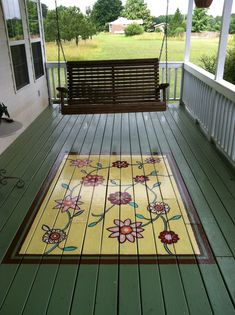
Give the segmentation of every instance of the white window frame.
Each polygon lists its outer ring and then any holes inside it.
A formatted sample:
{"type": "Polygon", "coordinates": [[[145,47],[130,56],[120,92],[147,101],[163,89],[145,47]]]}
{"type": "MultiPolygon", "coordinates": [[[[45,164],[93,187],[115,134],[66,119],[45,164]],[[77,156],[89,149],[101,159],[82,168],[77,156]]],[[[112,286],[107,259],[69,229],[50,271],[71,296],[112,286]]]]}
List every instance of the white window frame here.
{"type": "Polygon", "coordinates": [[[45,63],[43,55],[43,42],[42,38],[43,38],[42,34],[43,34],[42,30],[41,19],[42,18],[41,11],[40,1],[38,0],[31,0],[29,1],[33,2],[37,4],[37,8],[39,27],[39,37],[35,38],[31,38],[30,29],[29,19],[27,2],[28,0],[24,0],[25,8],[27,23],[28,33],[29,37],[29,42],[31,57],[31,61],[33,70],[33,74],[34,82],[44,77],[46,72],[45,63]],[[35,73],[34,60],[32,47],[32,43],[38,43],[36,42],[40,42],[42,55],[43,65],[44,74],[37,78],[36,77],[35,73]]]}
{"type": "Polygon", "coordinates": [[[23,39],[21,40],[12,40],[9,38],[9,34],[8,30],[6,17],[3,3],[0,0],[0,4],[2,8],[3,17],[4,21],[5,28],[7,40],[8,49],[9,53],[10,65],[12,74],[13,82],[13,87],[16,95],[18,93],[28,86],[31,82],[30,83],[29,66],[27,57],[26,42],[26,35],[23,21],[23,17],[22,10],[23,12],[22,4],[21,0],[18,0],[19,8],[22,21],[23,35],[23,39]],[[15,76],[14,69],[13,60],[11,51],[11,47],[15,46],[19,46],[20,45],[24,45],[25,49],[25,51],[27,66],[28,73],[29,83],[18,89],[17,89],[15,76]]]}

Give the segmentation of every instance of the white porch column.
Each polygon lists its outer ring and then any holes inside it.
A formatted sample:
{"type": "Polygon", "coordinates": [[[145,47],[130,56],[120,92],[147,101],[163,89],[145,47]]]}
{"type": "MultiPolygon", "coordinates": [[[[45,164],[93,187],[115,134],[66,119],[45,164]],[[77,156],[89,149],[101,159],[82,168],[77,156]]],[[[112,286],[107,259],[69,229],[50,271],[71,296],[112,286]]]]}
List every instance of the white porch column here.
{"type": "Polygon", "coordinates": [[[194,0],[188,0],[188,9],[187,20],[186,37],[185,52],[184,61],[187,62],[189,61],[190,57],[190,46],[191,40],[192,22],[193,10],[194,0]]]}
{"type": "Polygon", "coordinates": [[[232,10],[233,0],[224,0],[224,4],[222,20],[222,26],[221,30],[219,46],[217,60],[217,66],[215,78],[216,80],[220,80],[223,79],[224,72],[224,68],[226,56],[227,44],[229,32],[230,20],[232,10]]]}

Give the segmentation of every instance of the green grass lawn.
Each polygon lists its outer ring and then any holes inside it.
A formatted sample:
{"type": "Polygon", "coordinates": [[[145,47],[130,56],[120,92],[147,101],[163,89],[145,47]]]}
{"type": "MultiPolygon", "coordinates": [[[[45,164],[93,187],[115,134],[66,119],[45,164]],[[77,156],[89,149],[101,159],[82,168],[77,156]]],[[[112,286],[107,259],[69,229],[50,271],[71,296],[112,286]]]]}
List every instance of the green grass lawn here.
{"type": "MultiPolygon", "coordinates": [[[[126,37],[123,35],[101,34],[94,37],[93,40],[80,41],[78,48],[74,42],[67,42],[63,44],[67,60],[94,60],[117,59],[121,59],[157,57],[159,56],[162,40],[162,34],[146,33],[142,35],[131,37],[126,37]]],[[[191,48],[191,61],[196,64],[200,64],[199,57],[203,54],[211,55],[217,53],[219,39],[192,39],[191,48]]],[[[184,49],[185,43],[184,39],[170,38],[168,45],[169,61],[182,61],[184,57],[184,49]]],[[[53,61],[57,60],[57,46],[53,43],[46,43],[47,59],[49,61],[53,61]]],[[[165,55],[163,55],[162,60],[165,60],[165,55]]]]}

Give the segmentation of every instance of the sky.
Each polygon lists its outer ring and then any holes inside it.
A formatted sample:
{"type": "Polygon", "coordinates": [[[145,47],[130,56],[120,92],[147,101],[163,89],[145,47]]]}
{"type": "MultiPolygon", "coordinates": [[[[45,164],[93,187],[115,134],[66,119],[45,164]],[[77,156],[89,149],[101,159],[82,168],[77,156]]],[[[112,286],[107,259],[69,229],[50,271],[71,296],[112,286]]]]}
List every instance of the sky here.
{"type": "MultiPolygon", "coordinates": [[[[148,4],[148,8],[151,10],[151,14],[154,16],[164,15],[166,10],[166,0],[146,0],[144,1],[148,4]]],[[[84,13],[87,6],[91,6],[97,1],[95,0],[56,0],[58,1],[58,5],[73,6],[78,6],[84,13]]],[[[180,9],[181,13],[186,14],[187,12],[188,0],[170,0],[169,11],[170,14],[174,13],[178,7],[180,9]]],[[[214,0],[208,12],[208,14],[215,16],[220,15],[222,15],[223,5],[224,1],[222,0],[214,0]]],[[[54,9],[54,0],[41,0],[41,2],[47,4],[50,9],[54,9]]],[[[235,0],[234,0],[232,13],[235,13],[235,0]]],[[[126,0],[122,0],[122,1],[124,5],[126,0]]]]}

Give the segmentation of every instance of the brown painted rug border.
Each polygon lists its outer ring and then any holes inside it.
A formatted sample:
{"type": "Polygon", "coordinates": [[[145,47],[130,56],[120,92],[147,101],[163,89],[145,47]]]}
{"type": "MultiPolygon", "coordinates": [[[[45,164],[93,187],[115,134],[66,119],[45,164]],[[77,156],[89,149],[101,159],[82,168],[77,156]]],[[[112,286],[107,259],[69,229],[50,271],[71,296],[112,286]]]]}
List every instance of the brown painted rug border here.
{"type": "MultiPolygon", "coordinates": [[[[29,231],[46,194],[63,160],[65,155],[81,155],[76,152],[68,152],[66,151],[59,154],[53,166],[49,172],[26,215],[15,236],[3,260],[3,264],[118,264],[200,264],[211,264],[215,262],[213,254],[203,227],[200,220],[181,173],[175,160],[171,153],[161,153],[155,152],[143,153],[140,155],[163,155],[167,156],[168,161],[188,215],[190,221],[192,220],[191,226],[195,235],[197,243],[200,249],[201,255],[175,255],[171,256],[161,255],[92,255],[55,255],[51,256],[39,255],[20,255],[19,252],[29,231]]],[[[115,153],[111,153],[111,155],[116,155],[115,153]]],[[[121,154],[125,156],[130,154],[121,154]]],[[[91,154],[95,156],[99,154],[91,154]]]]}

